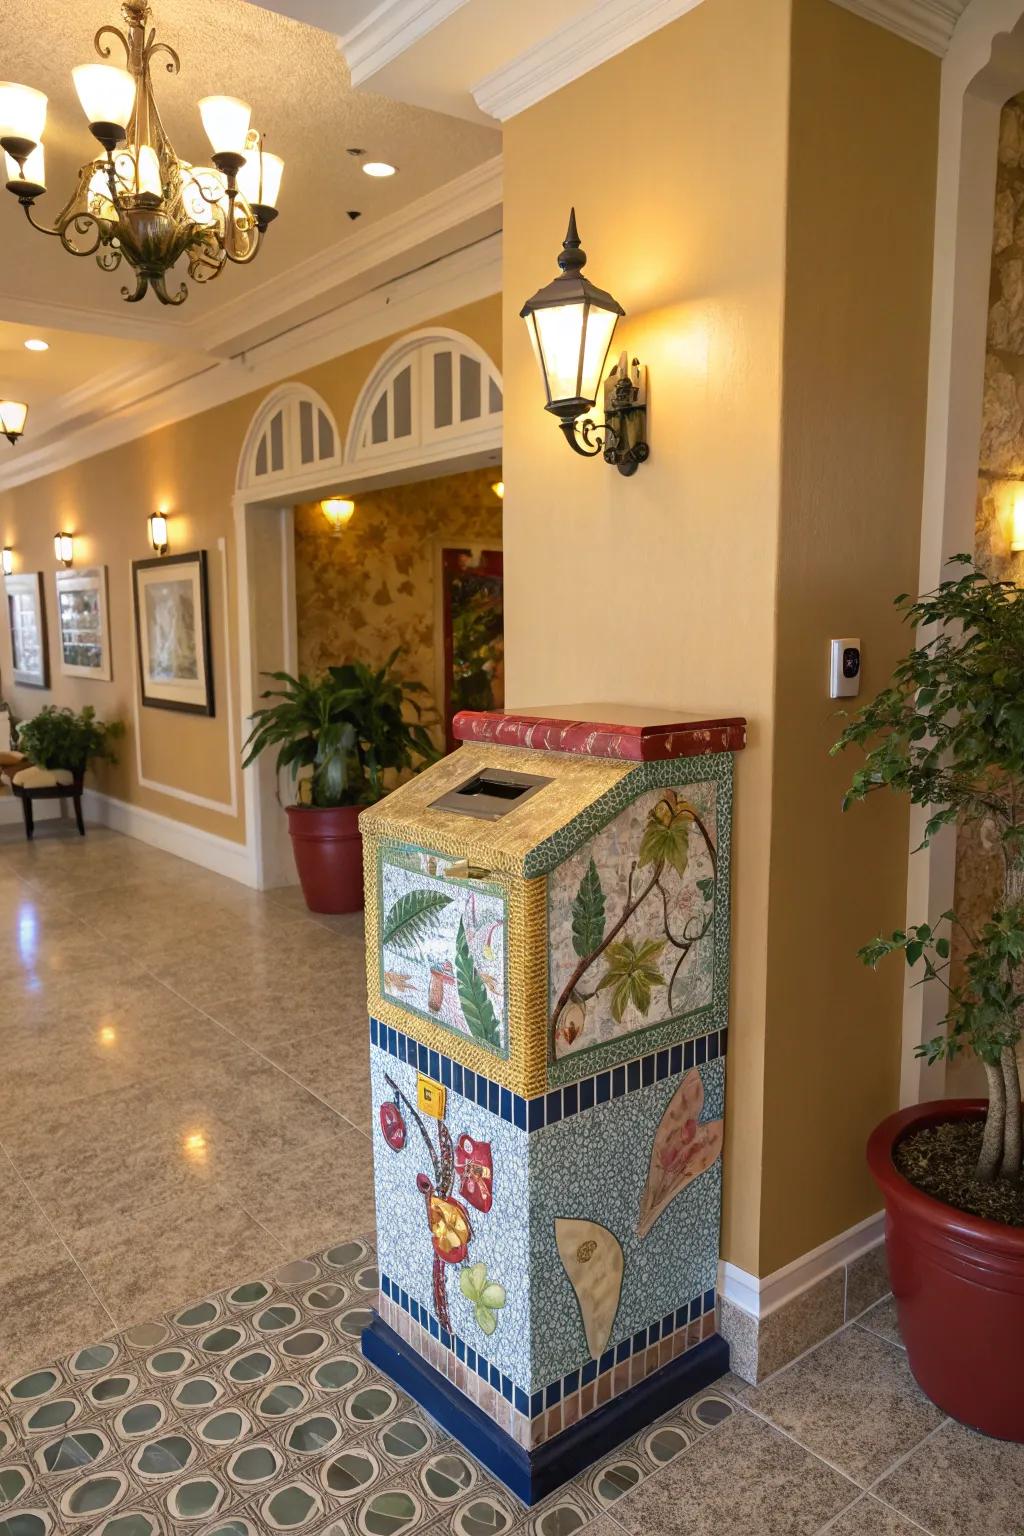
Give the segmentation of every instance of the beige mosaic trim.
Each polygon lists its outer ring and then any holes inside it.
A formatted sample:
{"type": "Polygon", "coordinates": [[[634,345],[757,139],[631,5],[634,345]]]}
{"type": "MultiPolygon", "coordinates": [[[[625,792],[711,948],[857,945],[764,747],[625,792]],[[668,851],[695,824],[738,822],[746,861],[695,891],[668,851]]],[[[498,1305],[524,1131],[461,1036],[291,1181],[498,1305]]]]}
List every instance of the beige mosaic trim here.
{"type": "Polygon", "coordinates": [[[540,1446],[625,1392],[714,1334],[717,1326],[717,1309],[610,1369],[533,1420],[521,1414],[501,1394],[434,1338],[400,1306],[379,1292],[377,1308],[382,1319],[425,1360],[526,1450],[540,1446]]]}
{"type": "MultiPolygon", "coordinates": [[[[437,1025],[383,996],[380,983],[380,908],[377,869],[381,842],[394,840],[395,832],[369,831],[363,827],[367,988],[369,1012],[378,1020],[527,1098],[546,1091],[547,1063],[547,877],[526,880],[501,870],[491,876],[506,892],[508,918],[506,991],[509,1050],[507,1059],[481,1047],[468,1037],[437,1025]]],[[[446,847],[443,841],[430,840],[431,849],[443,855],[464,855],[465,847],[446,847]]],[[[423,831],[405,838],[423,846],[423,831]]]]}

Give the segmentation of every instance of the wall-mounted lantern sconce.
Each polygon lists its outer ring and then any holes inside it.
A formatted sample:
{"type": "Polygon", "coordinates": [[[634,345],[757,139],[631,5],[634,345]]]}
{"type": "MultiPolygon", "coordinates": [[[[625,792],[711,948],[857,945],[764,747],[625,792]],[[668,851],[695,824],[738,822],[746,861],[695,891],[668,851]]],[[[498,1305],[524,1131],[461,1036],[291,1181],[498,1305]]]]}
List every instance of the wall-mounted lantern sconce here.
{"type": "Polygon", "coordinates": [[[169,548],[167,518],[165,513],[159,512],[148,516],[147,525],[149,541],[155,553],[159,555],[166,554],[169,548]]]}
{"type": "Polygon", "coordinates": [[[54,550],[57,561],[65,568],[70,568],[73,563],[73,535],[63,531],[57,533],[54,538],[54,550]]]}
{"type": "Polygon", "coordinates": [[[9,576],[13,574],[14,568],[14,553],[13,548],[9,546],[5,546],[2,550],[2,569],[4,576],[9,576]]]}
{"type": "Polygon", "coordinates": [[[0,432],[13,446],[23,434],[28,412],[27,404],[10,400],[0,400],[0,432]]]}
{"type": "Polygon", "coordinates": [[[500,480],[492,484],[491,488],[493,492],[499,500],[503,500],[505,488],[503,480],[500,480]]]}
{"type": "Polygon", "coordinates": [[[1024,553],[1024,486],[1018,486],[1015,495],[1012,515],[1010,548],[1012,553],[1024,553]]]}
{"type": "Polygon", "coordinates": [[[322,513],[332,532],[336,536],[340,536],[353,515],[355,508],[355,504],[353,500],[342,498],[331,498],[320,502],[322,513]]]}
{"type": "Polygon", "coordinates": [[[646,438],[646,369],[634,358],[629,366],[624,352],[604,383],[604,427],[584,414],[593,408],[602,387],[602,376],[618,319],[625,313],[615,299],[581,274],[587,259],[580,242],[573,208],[559,260],[560,275],[530,298],[519,313],[525,319],[547,394],[546,409],[558,418],[560,428],[574,451],[587,458],[600,454],[624,475],[632,475],[650,454],[646,438]]]}

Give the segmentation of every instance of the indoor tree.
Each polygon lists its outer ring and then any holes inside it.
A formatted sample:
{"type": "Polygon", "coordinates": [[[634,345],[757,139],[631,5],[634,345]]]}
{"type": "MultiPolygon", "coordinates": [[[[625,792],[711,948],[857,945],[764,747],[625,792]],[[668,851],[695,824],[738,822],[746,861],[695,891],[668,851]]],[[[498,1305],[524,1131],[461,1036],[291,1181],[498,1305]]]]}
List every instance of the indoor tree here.
{"type": "Polygon", "coordinates": [[[927,813],[921,849],[947,825],[974,826],[1002,860],[1003,894],[986,922],[973,931],[954,910],[942,914],[940,933],[927,921],[873,940],[859,954],[871,967],[889,953],[902,952],[909,967],[922,966],[922,982],[934,982],[947,990],[943,1031],[917,1049],[931,1063],[972,1047],[985,1069],[989,1099],[977,1172],[979,1180],[1019,1179],[1022,1169],[1021,1089],[1016,1050],[1024,1024],[1024,603],[1015,583],[990,579],[966,554],[952,560],[966,570],[915,601],[904,594],[895,602],[917,633],[914,647],[895,669],[890,685],[851,719],[832,753],[856,744],[867,752],[844,800],[844,808],[884,788],[905,794],[927,813]],[[961,975],[952,974],[950,928],[959,928],[966,946],[961,975]]]}

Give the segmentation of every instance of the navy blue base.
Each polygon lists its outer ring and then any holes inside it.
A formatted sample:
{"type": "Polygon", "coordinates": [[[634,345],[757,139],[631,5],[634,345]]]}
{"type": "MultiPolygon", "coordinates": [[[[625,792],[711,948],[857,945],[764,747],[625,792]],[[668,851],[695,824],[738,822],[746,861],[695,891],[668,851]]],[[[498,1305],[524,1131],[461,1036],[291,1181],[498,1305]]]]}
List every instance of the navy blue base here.
{"type": "Polygon", "coordinates": [[[528,1506],[535,1503],[679,1403],[725,1374],[729,1368],[729,1344],[716,1333],[626,1392],[530,1452],[522,1447],[390,1328],[375,1311],[372,1322],[361,1335],[364,1356],[419,1403],[448,1432],[528,1506]]]}

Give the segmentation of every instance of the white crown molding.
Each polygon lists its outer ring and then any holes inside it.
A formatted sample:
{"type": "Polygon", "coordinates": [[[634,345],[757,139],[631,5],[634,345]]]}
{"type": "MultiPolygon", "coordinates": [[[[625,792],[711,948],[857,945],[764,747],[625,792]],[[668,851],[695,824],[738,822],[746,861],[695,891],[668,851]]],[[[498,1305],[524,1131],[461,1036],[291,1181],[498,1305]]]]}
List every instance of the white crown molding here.
{"type": "Polygon", "coordinates": [[[786,1304],[822,1278],[849,1263],[879,1243],[884,1235],[884,1212],[879,1212],[800,1257],[766,1277],[759,1278],[726,1261],[721,1262],[719,1268],[719,1294],[755,1318],[762,1318],[786,1304]]]}
{"type": "Polygon", "coordinates": [[[472,95],[479,109],[501,121],[511,118],[695,8],[703,0],[633,0],[625,7],[620,0],[598,0],[597,4],[473,86],[472,95]]]}
{"type": "Polygon", "coordinates": [[[339,39],[339,46],[347,62],[353,88],[363,84],[465,5],[468,0],[381,0],[383,1],[347,34],[339,39]]]}
{"type": "Polygon", "coordinates": [[[50,444],[29,451],[24,441],[1,462],[0,490],[9,489],[121,445],[146,434],[278,382],[372,342],[428,321],[443,313],[502,291],[501,236],[497,233],[347,303],[327,316],[315,317],[249,349],[244,358],[200,360],[188,378],[182,378],[180,358],[146,373],[147,392],[103,419],[71,428],[50,444]]]}
{"type": "Polygon", "coordinates": [[[955,29],[969,0],[832,0],[835,4],[880,26],[941,57],[946,54],[955,29]]]}

